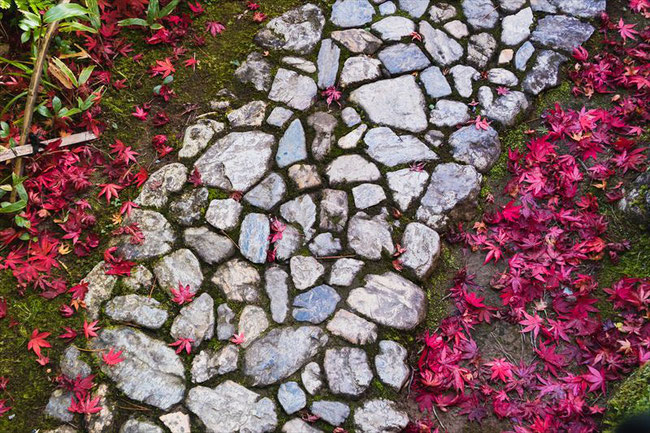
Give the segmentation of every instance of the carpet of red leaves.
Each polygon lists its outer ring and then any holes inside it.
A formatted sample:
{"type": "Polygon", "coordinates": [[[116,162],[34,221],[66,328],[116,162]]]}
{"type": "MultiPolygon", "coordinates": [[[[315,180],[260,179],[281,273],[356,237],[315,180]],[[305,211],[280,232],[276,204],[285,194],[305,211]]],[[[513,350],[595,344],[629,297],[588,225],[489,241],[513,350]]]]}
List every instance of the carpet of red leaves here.
{"type": "MultiPolygon", "coordinates": [[[[525,152],[510,151],[507,159],[511,176],[503,194],[511,200],[494,212],[485,214],[469,231],[460,226],[449,237],[472,250],[485,252],[485,262],[505,263],[505,271],[494,276],[491,284],[501,298],[491,306],[472,276],[461,270],[450,290],[456,312],[442,321],[438,329],[425,335],[412,387],[421,411],[446,411],[456,407],[471,420],[479,423],[489,415],[510,422],[512,433],[573,432],[585,433],[598,431],[603,398],[611,382],[619,380],[650,359],[650,281],[626,277],[609,288],[600,288],[593,277],[584,273],[587,266],[607,255],[614,260],[629,247],[626,242],[607,241],[608,220],[599,207],[599,200],[615,202],[621,199],[625,179],[646,169],[646,149],[639,141],[649,117],[650,87],[650,26],[640,30],[622,20],[616,23],[603,13],[601,29],[603,50],[592,57],[582,46],[573,53],[577,62],[570,74],[575,95],[611,94],[609,108],[570,110],[557,106],[543,115],[548,134],[532,137],[525,152]],[[507,356],[484,359],[474,335],[476,325],[499,321],[518,326],[535,350],[528,362],[507,356]],[[603,290],[616,311],[616,320],[602,318],[596,305],[603,290]]],[[[441,431],[433,421],[426,420],[408,425],[408,433],[441,431]]],[[[644,0],[632,0],[629,7],[646,18],[650,15],[650,3],[644,0]]]]}

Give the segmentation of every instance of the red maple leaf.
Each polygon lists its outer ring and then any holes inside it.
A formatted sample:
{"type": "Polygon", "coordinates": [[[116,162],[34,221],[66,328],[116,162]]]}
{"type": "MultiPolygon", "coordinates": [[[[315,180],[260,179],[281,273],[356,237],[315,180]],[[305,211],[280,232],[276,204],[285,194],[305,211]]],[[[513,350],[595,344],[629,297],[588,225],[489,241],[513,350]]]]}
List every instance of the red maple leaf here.
{"type": "Polygon", "coordinates": [[[99,184],[98,186],[103,187],[97,197],[105,196],[107,203],[111,203],[110,202],[112,198],[119,198],[119,191],[124,188],[119,185],[111,183],[106,184],[99,184]]]}
{"type": "Polygon", "coordinates": [[[525,318],[519,322],[520,325],[524,325],[526,327],[520,332],[524,333],[532,331],[534,338],[538,338],[537,337],[543,323],[543,319],[535,313],[534,315],[530,315],[524,311],[523,314],[525,318]]]}
{"type": "Polygon", "coordinates": [[[206,30],[214,37],[215,37],[219,34],[220,34],[225,30],[225,26],[221,23],[217,21],[209,21],[207,22],[206,23],[206,30]]]}
{"type": "Polygon", "coordinates": [[[150,74],[152,77],[160,75],[164,78],[176,72],[176,71],[169,57],[167,57],[163,60],[156,60],[156,65],[151,68],[150,74]]]}
{"type": "Polygon", "coordinates": [[[636,27],[636,24],[625,24],[621,17],[617,25],[618,30],[620,35],[623,39],[624,42],[629,38],[636,41],[636,37],[634,35],[640,33],[633,28],[636,27]]]}
{"type": "Polygon", "coordinates": [[[484,364],[490,367],[492,375],[491,374],[491,379],[499,379],[504,382],[506,382],[513,377],[512,370],[513,364],[509,362],[504,358],[500,358],[498,359],[494,359],[492,362],[484,364]]]}
{"type": "Polygon", "coordinates": [[[75,330],[69,327],[64,327],[65,332],[58,336],[58,338],[72,340],[76,338],[78,334],[75,330]]]}
{"type": "Polygon", "coordinates": [[[115,352],[113,348],[110,348],[108,352],[102,354],[102,358],[105,364],[112,366],[120,363],[124,361],[124,359],[120,357],[123,351],[119,351],[115,352]]]}
{"type": "Polygon", "coordinates": [[[96,337],[97,335],[96,330],[97,332],[100,328],[101,327],[97,326],[98,320],[92,321],[94,322],[89,323],[85,320],[84,319],[83,329],[86,340],[92,337],[96,337]]]}
{"type": "Polygon", "coordinates": [[[191,352],[192,346],[191,346],[194,340],[190,338],[179,338],[179,339],[168,345],[172,347],[177,347],[176,352],[178,354],[185,350],[188,355],[191,352]]]}
{"type": "Polygon", "coordinates": [[[68,411],[75,413],[86,414],[94,414],[100,412],[102,409],[102,407],[98,405],[100,397],[91,398],[90,393],[83,398],[77,401],[73,397],[71,404],[68,408],[68,411]]]}
{"type": "Polygon", "coordinates": [[[245,336],[243,332],[239,334],[232,334],[234,335],[230,338],[230,342],[231,342],[234,344],[239,345],[245,342],[245,336]]]}
{"type": "Polygon", "coordinates": [[[88,291],[88,289],[89,283],[87,282],[82,281],[81,283],[74,286],[69,289],[68,292],[72,293],[72,299],[84,300],[85,296],[88,291]]]}
{"type": "Polygon", "coordinates": [[[30,339],[28,343],[28,350],[33,350],[35,354],[39,357],[41,357],[41,348],[50,348],[51,344],[45,339],[51,335],[49,332],[45,332],[39,333],[38,328],[35,328],[32,333],[30,339]]]}
{"type": "Polygon", "coordinates": [[[146,110],[139,106],[134,106],[135,110],[131,115],[142,121],[146,121],[148,116],[148,112],[146,110]]]}
{"type": "Polygon", "coordinates": [[[192,292],[189,285],[183,286],[179,281],[178,289],[170,289],[173,296],[172,301],[173,302],[179,305],[183,305],[183,304],[191,302],[196,294],[195,292],[192,292]]]}

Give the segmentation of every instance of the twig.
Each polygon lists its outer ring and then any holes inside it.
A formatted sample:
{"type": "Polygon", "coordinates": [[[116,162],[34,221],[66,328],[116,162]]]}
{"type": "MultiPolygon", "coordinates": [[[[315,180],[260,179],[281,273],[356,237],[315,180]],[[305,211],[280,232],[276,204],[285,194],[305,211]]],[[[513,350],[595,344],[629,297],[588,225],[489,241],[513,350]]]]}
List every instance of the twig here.
{"type": "Polygon", "coordinates": [[[93,352],[91,353],[102,352],[106,350],[107,349],[87,349],[76,346],[77,345],[71,345],[78,350],[86,352],[93,352]]]}
{"type": "Polygon", "coordinates": [[[442,426],[443,430],[447,430],[447,429],[444,424],[440,419],[438,416],[435,406],[432,405],[433,412],[436,419],[441,426],[442,426]]]}
{"type": "Polygon", "coordinates": [[[357,256],[354,254],[346,254],[348,255],[329,256],[324,256],[316,257],[316,259],[321,260],[329,260],[345,258],[353,258],[357,256]]]}

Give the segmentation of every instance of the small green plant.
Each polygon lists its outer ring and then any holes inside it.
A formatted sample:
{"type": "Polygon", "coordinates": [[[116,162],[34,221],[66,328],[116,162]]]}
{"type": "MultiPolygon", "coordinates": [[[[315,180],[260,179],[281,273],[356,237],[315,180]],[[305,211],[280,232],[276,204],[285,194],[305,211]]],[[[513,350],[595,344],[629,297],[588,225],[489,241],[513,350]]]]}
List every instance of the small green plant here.
{"type": "MultiPolygon", "coordinates": [[[[19,199],[13,202],[7,201],[0,201],[0,214],[14,214],[14,221],[17,226],[23,228],[29,228],[30,226],[29,220],[17,214],[26,207],[28,202],[28,195],[23,184],[25,178],[20,178],[13,174],[12,175],[12,182],[7,184],[0,184],[0,200],[4,198],[7,194],[15,191],[19,199]]],[[[29,237],[28,233],[25,234],[29,237]]]]}
{"type": "Polygon", "coordinates": [[[130,18],[119,21],[119,26],[140,26],[147,27],[153,30],[157,30],[163,27],[158,21],[172,13],[181,1],[179,0],[172,0],[168,5],[161,9],[160,10],[159,0],[150,0],[147,11],[146,19],[138,18],[130,18]]]}

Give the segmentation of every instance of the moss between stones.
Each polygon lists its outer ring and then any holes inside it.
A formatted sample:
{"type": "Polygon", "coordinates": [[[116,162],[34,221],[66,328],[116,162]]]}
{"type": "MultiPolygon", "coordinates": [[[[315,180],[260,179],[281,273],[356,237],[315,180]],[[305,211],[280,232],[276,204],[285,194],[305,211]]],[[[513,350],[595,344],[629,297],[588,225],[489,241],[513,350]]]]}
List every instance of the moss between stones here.
{"type": "Polygon", "coordinates": [[[608,401],[608,408],[603,423],[603,433],[611,433],[618,424],[627,417],[645,412],[650,411],[650,364],[646,364],[625,380],[612,398],[608,401]]]}

